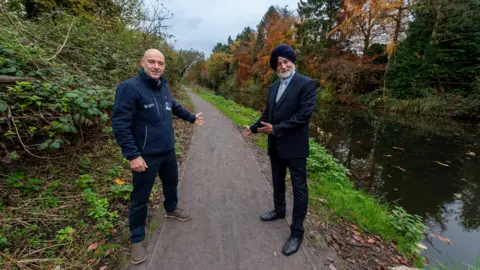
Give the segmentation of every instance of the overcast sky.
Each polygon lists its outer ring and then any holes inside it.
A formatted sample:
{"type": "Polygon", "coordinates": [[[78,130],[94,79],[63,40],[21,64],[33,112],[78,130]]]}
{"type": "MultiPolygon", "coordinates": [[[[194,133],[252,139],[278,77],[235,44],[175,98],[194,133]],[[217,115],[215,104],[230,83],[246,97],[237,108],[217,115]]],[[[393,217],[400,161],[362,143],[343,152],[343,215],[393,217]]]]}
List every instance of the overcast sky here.
{"type": "MultiPolygon", "coordinates": [[[[243,29],[244,27],[249,26],[256,30],[256,26],[260,21],[265,13],[271,5],[285,6],[288,5],[288,10],[296,10],[299,0],[225,0],[159,0],[158,3],[163,3],[166,8],[173,13],[173,18],[167,21],[167,25],[171,26],[168,32],[175,36],[176,41],[175,46],[176,49],[188,49],[193,48],[204,52],[207,57],[211,52],[215,44],[219,42],[226,43],[229,35],[234,39],[243,29]]],[[[146,0],[147,3],[157,3],[156,0],[146,0]]]]}

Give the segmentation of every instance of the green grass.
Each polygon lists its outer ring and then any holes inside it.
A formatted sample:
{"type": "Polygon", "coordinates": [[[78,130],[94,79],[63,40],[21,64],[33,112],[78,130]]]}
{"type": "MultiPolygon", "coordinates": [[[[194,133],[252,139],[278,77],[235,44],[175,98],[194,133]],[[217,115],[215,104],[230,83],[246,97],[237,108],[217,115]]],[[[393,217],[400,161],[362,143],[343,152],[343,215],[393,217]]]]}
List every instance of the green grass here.
{"type": "MultiPolygon", "coordinates": [[[[232,119],[234,123],[240,126],[249,125],[253,124],[260,117],[260,113],[250,108],[244,107],[234,102],[235,101],[228,100],[221,96],[216,95],[208,89],[199,87],[190,88],[205,100],[210,103],[225,114],[227,116],[232,119]]],[[[267,136],[259,133],[256,137],[256,143],[263,148],[267,150],[267,136]]]]}
{"type": "MultiPolygon", "coordinates": [[[[355,188],[348,177],[346,168],[337,162],[335,158],[321,145],[310,139],[310,156],[307,164],[309,192],[310,196],[309,206],[312,211],[318,214],[328,213],[330,209],[336,217],[341,217],[372,233],[378,234],[386,241],[396,240],[398,249],[402,254],[410,255],[418,252],[417,245],[424,237],[426,229],[417,216],[410,215],[400,208],[389,205],[362,191],[355,188]],[[321,198],[326,203],[318,203],[321,198]]],[[[249,108],[243,107],[230,100],[226,100],[221,96],[217,96],[207,89],[198,87],[193,87],[194,92],[213,105],[229,117],[238,125],[250,125],[259,118],[260,113],[249,108]]],[[[266,149],[266,136],[257,136],[257,144],[266,149]]]]}

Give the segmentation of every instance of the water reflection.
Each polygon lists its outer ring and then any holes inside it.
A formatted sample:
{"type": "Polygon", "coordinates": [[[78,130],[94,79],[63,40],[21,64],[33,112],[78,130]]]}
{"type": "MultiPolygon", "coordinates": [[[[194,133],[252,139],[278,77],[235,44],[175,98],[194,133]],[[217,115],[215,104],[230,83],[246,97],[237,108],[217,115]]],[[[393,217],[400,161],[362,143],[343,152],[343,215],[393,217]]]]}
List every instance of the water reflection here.
{"type": "Polygon", "coordinates": [[[471,264],[475,263],[476,255],[480,250],[480,166],[479,158],[471,155],[480,152],[478,129],[476,125],[441,119],[424,119],[417,117],[409,117],[357,109],[322,105],[317,110],[312,120],[312,135],[324,144],[340,162],[349,168],[358,187],[383,199],[401,206],[411,213],[421,215],[430,227],[430,231],[448,238],[453,242],[455,248],[437,239],[428,239],[429,244],[428,255],[444,263],[449,262],[446,253],[453,258],[471,264]],[[319,135],[319,131],[332,136],[326,141],[324,135],[319,135]]]}

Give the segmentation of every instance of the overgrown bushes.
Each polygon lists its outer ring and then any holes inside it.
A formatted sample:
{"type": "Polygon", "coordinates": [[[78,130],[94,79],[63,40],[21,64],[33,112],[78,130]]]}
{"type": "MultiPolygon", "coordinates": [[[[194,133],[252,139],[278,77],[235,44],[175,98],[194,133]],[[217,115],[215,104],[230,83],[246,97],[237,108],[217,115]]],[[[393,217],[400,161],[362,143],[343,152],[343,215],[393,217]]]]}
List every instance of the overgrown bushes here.
{"type": "Polygon", "coordinates": [[[0,157],[3,163],[10,163],[16,159],[30,157],[60,157],[81,151],[85,145],[94,140],[108,124],[116,87],[122,81],[136,74],[139,69],[139,60],[147,48],[158,48],[164,53],[168,66],[165,75],[172,89],[176,88],[186,68],[199,55],[189,51],[177,52],[168,46],[164,35],[158,32],[168,18],[161,12],[152,13],[138,0],[127,5],[119,6],[122,16],[101,16],[91,9],[82,10],[80,15],[72,16],[72,11],[58,6],[54,12],[41,11],[34,19],[27,19],[21,8],[14,6],[9,10],[3,7],[0,19],[0,76],[7,76],[10,82],[0,81],[0,157]],[[12,77],[16,77],[17,83],[12,83],[12,77]]]}

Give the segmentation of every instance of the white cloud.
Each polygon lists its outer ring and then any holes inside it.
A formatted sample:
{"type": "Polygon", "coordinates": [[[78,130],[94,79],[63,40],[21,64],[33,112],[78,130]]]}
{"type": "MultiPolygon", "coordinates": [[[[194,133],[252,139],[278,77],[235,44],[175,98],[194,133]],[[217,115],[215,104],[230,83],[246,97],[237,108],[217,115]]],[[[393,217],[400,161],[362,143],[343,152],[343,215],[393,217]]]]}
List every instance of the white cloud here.
{"type": "MultiPolygon", "coordinates": [[[[175,48],[189,49],[191,48],[203,51],[207,57],[215,45],[219,42],[226,43],[228,36],[235,38],[245,27],[249,26],[254,29],[270,6],[284,6],[288,5],[288,10],[296,10],[299,0],[244,0],[240,1],[226,0],[167,0],[158,2],[163,4],[168,10],[173,13],[173,18],[166,22],[171,28],[167,31],[175,37],[175,48]]],[[[158,3],[155,0],[146,0],[148,4],[158,3]]]]}

